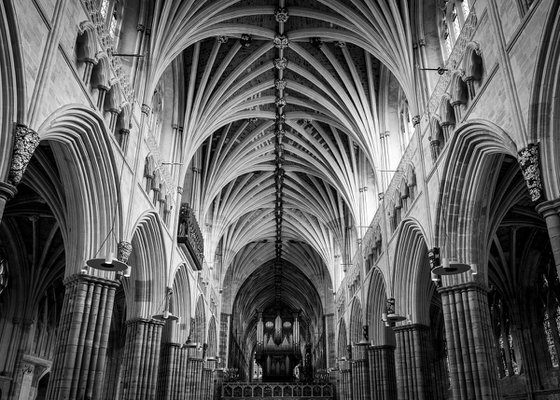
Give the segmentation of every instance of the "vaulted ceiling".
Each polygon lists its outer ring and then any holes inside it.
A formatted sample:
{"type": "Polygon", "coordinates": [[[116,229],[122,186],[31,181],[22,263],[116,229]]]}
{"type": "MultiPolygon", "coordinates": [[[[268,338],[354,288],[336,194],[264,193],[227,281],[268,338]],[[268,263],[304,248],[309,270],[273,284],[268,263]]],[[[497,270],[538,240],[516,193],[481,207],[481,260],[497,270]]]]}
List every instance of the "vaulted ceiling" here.
{"type": "Polygon", "coordinates": [[[363,234],[377,208],[377,194],[385,188],[383,169],[394,163],[381,143],[380,134],[392,128],[399,96],[407,101],[412,114],[416,114],[410,21],[407,1],[385,0],[306,0],[221,0],[157,1],[153,18],[149,72],[154,85],[147,90],[156,93],[171,82],[175,88],[175,109],[170,117],[182,130],[181,158],[184,164],[185,187],[184,200],[192,204],[205,236],[205,257],[224,293],[224,306],[246,315],[277,300],[294,308],[309,309],[308,299],[321,300],[317,310],[308,310],[309,315],[317,316],[332,306],[332,292],[341,280],[343,264],[350,262],[357,238],[363,234]]]}

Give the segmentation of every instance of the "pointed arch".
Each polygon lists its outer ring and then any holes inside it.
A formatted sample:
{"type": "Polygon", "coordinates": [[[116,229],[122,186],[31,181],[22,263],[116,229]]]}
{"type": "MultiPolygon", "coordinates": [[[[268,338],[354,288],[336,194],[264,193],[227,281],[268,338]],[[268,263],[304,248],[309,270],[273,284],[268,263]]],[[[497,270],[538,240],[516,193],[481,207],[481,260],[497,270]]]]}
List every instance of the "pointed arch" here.
{"type": "Polygon", "coordinates": [[[369,338],[372,343],[376,345],[386,344],[385,325],[382,319],[384,312],[385,314],[387,297],[385,279],[380,269],[376,267],[373,270],[370,276],[368,288],[366,308],[366,321],[369,327],[369,338]]]}
{"type": "Polygon", "coordinates": [[[166,256],[163,241],[162,228],[156,212],[147,212],[139,218],[132,240],[133,251],[129,259],[129,264],[131,268],[131,276],[125,289],[127,300],[128,319],[137,317],[150,319],[154,314],[160,314],[164,311],[165,303],[165,291],[167,280],[166,267],[166,256]]]}
{"type": "Polygon", "coordinates": [[[212,316],[209,323],[208,328],[208,335],[207,342],[208,346],[207,351],[207,355],[210,357],[217,357],[218,355],[217,329],[215,317],[212,316]]]}
{"type": "Polygon", "coordinates": [[[347,334],[346,323],[342,317],[339,322],[338,328],[337,355],[339,359],[348,357],[348,352],[347,347],[348,343],[347,334]]]}
{"type": "Polygon", "coordinates": [[[399,233],[396,252],[393,269],[395,282],[399,282],[399,285],[394,285],[396,302],[399,307],[399,313],[403,315],[409,315],[413,323],[429,324],[429,311],[430,300],[433,294],[435,287],[431,281],[430,269],[428,259],[428,249],[425,238],[425,234],[420,224],[415,220],[409,218],[403,222],[399,233]]]}
{"type": "Polygon", "coordinates": [[[173,333],[176,343],[185,343],[188,337],[189,322],[191,317],[191,294],[189,274],[187,273],[187,264],[181,264],[176,270],[173,282],[173,292],[171,299],[170,309],[171,313],[180,318],[173,333]]]}
{"type": "MultiPolygon", "coordinates": [[[[484,235],[478,234],[485,229],[485,221],[480,218],[480,214],[489,200],[488,187],[499,171],[495,171],[493,167],[497,156],[507,154],[516,157],[516,146],[512,139],[501,128],[490,122],[482,120],[475,120],[459,128],[451,139],[449,155],[445,161],[436,213],[435,240],[435,246],[441,248],[442,256],[463,262],[484,265],[480,258],[485,257],[487,244],[484,235]]],[[[453,278],[461,280],[467,279],[467,273],[453,278]]]]}
{"type": "Polygon", "coordinates": [[[193,330],[190,335],[192,342],[201,344],[205,342],[206,336],[206,316],[204,300],[202,295],[200,295],[197,300],[195,312],[195,316],[193,330]]]}
{"type": "Polygon", "coordinates": [[[66,276],[78,272],[84,264],[86,259],[111,251],[116,253],[116,243],[122,236],[122,207],[119,178],[120,172],[114,157],[110,135],[100,115],[94,111],[81,105],[72,104],[60,108],[47,118],[38,131],[42,143],[49,142],[57,164],[64,167],[58,169],[64,192],[67,214],[72,216],[62,228],[66,251],[66,276]]]}
{"type": "Polygon", "coordinates": [[[354,298],[354,300],[352,303],[350,317],[350,341],[353,345],[361,341],[362,337],[362,332],[363,318],[362,307],[360,302],[358,298],[354,298]]]}

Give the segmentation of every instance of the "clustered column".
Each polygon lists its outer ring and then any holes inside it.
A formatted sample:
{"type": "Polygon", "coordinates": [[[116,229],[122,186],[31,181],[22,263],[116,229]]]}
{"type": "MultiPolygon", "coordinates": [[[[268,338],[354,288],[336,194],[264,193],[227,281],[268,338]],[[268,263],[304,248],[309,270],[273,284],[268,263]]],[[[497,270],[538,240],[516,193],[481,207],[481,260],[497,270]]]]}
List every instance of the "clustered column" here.
{"type": "Polygon", "coordinates": [[[186,351],[181,344],[172,343],[163,344],[158,383],[158,399],[173,400],[183,399],[186,388],[186,351]]]}
{"type": "Polygon", "coordinates": [[[199,355],[198,346],[194,344],[192,345],[187,345],[186,351],[187,363],[186,361],[187,366],[186,371],[187,378],[186,389],[184,398],[195,400],[202,400],[202,375],[204,364],[204,360],[199,355]]]}
{"type": "Polygon", "coordinates": [[[351,364],[353,387],[353,400],[369,400],[370,396],[369,367],[365,345],[358,345],[353,348],[354,359],[351,364]]]}
{"type": "Polygon", "coordinates": [[[451,385],[454,399],[499,399],[495,362],[488,303],[486,290],[478,284],[472,282],[439,289],[442,299],[451,385]]]}
{"type": "Polygon", "coordinates": [[[394,346],[386,345],[381,345],[377,346],[373,346],[368,349],[368,354],[370,370],[370,377],[371,399],[374,400],[393,400],[397,399],[397,387],[396,383],[394,346]]]}
{"type": "Polygon", "coordinates": [[[117,282],[81,274],[70,276],[65,282],[66,289],[59,326],[59,331],[47,395],[47,399],[98,399],[103,385],[105,362],[109,332],[117,282]]]}
{"type": "Polygon", "coordinates": [[[397,345],[395,352],[396,369],[398,393],[398,399],[422,400],[425,399],[429,400],[434,398],[431,391],[428,353],[429,345],[429,327],[419,324],[411,324],[394,328],[397,345]]]}
{"type": "Polygon", "coordinates": [[[350,363],[347,361],[340,361],[339,366],[340,364],[340,379],[339,392],[339,396],[341,400],[353,400],[352,381],[352,372],[350,367],[350,363]]]}
{"type": "Polygon", "coordinates": [[[156,391],[156,386],[160,357],[162,329],[165,323],[151,319],[136,318],[127,322],[127,330],[123,366],[123,381],[120,392],[120,399],[125,400],[132,400],[151,399],[155,397],[156,391]]]}

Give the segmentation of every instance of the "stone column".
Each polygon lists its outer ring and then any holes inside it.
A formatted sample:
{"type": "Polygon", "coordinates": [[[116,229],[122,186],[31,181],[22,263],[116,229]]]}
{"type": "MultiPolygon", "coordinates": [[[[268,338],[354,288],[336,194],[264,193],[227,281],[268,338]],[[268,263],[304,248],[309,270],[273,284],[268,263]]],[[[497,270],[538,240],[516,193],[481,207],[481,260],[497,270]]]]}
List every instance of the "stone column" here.
{"type": "Polygon", "coordinates": [[[554,200],[546,201],[539,204],[536,209],[545,219],[551,244],[555,264],[558,275],[560,278],[560,198],[554,200]]]}
{"type": "Polygon", "coordinates": [[[186,346],[186,367],[184,371],[186,375],[186,390],[184,398],[189,399],[198,400],[201,398],[202,384],[202,373],[204,361],[200,356],[201,354],[195,344],[186,346]]]}
{"type": "Polygon", "coordinates": [[[185,390],[184,385],[184,381],[181,380],[181,376],[184,371],[181,364],[183,357],[182,345],[175,343],[163,343],[161,351],[161,357],[157,387],[157,398],[161,400],[177,400],[181,398],[185,390]]]}
{"type": "Polygon", "coordinates": [[[370,400],[370,388],[369,373],[368,358],[360,358],[362,359],[353,360],[351,366],[352,373],[353,391],[353,400],[370,400]]]}
{"type": "Polygon", "coordinates": [[[229,346],[229,338],[231,318],[231,314],[221,313],[220,318],[219,348],[219,356],[221,360],[221,364],[224,366],[228,366],[229,346]]]}
{"type": "Polygon", "coordinates": [[[59,325],[57,340],[51,375],[47,392],[47,399],[99,399],[104,378],[105,360],[115,293],[118,282],[95,277],[84,274],[75,274],[64,281],[66,288],[59,325]]]}
{"type": "Polygon", "coordinates": [[[423,400],[429,400],[434,398],[431,390],[430,379],[430,369],[428,355],[430,343],[429,342],[429,327],[419,324],[411,324],[394,328],[395,336],[397,344],[395,352],[395,357],[398,395],[398,399],[423,400]]]}
{"type": "Polygon", "coordinates": [[[120,392],[120,400],[131,400],[154,399],[156,392],[156,387],[160,357],[162,329],[165,322],[149,319],[139,318],[127,321],[127,328],[123,367],[124,374],[120,392]]]}
{"type": "Polygon", "coordinates": [[[325,335],[327,339],[325,342],[325,350],[326,368],[333,368],[335,365],[336,354],[335,353],[335,345],[336,341],[335,332],[335,328],[336,324],[334,318],[335,318],[334,314],[326,314],[324,317],[324,325],[325,335]]]}
{"type": "Polygon", "coordinates": [[[352,381],[352,374],[349,361],[341,361],[340,364],[341,385],[340,386],[340,396],[341,400],[353,400],[352,381]]]}
{"type": "Polygon", "coordinates": [[[213,394],[214,386],[214,373],[216,365],[216,361],[207,360],[203,366],[202,375],[202,393],[201,400],[214,400],[213,394]]]}
{"type": "Polygon", "coordinates": [[[368,349],[368,354],[370,370],[370,382],[371,394],[370,398],[373,400],[393,400],[397,399],[397,389],[395,365],[394,346],[386,345],[380,345],[378,346],[373,346],[368,349]]]}
{"type": "Polygon", "coordinates": [[[449,370],[453,399],[498,399],[499,395],[493,343],[486,289],[474,282],[437,289],[441,293],[447,346],[447,352],[449,360],[449,370]]]}

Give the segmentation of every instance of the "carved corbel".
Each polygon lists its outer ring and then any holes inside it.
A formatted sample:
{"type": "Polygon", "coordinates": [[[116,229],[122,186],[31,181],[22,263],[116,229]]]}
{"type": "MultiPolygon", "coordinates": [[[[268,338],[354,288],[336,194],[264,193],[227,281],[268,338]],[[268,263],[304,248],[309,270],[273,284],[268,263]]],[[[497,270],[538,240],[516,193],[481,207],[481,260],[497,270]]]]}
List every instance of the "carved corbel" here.
{"type": "Polygon", "coordinates": [[[24,125],[18,124],[15,128],[15,140],[12,155],[12,159],[8,177],[8,183],[16,187],[20,182],[31,158],[40,140],[38,133],[24,125]]]}
{"type": "Polygon", "coordinates": [[[533,202],[543,201],[543,188],[539,163],[540,161],[539,149],[538,144],[532,143],[533,144],[528,144],[526,148],[522,149],[518,152],[518,161],[530,195],[533,202]]]}

